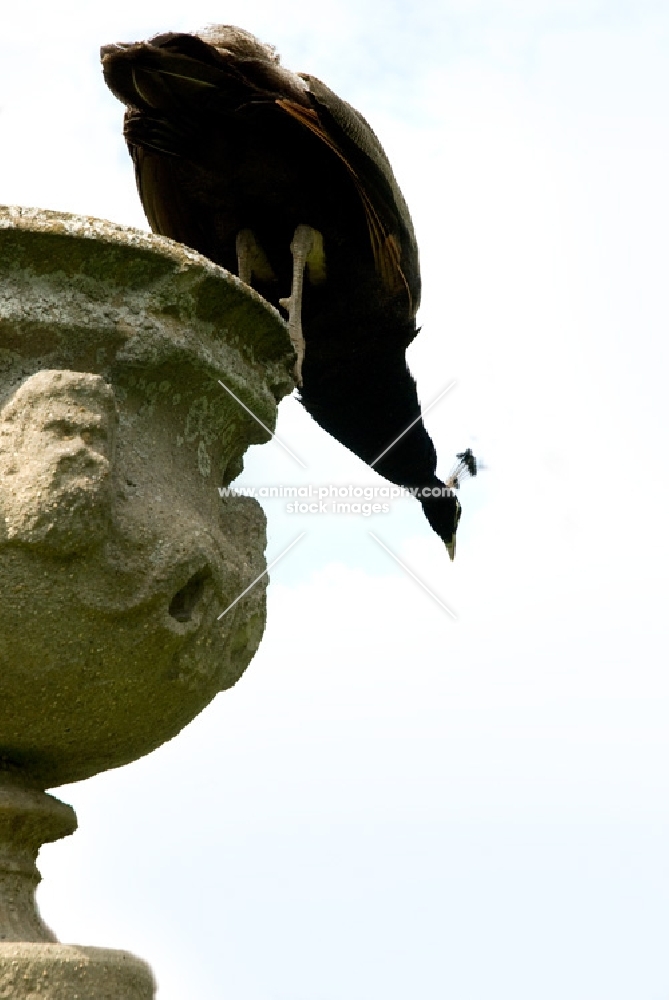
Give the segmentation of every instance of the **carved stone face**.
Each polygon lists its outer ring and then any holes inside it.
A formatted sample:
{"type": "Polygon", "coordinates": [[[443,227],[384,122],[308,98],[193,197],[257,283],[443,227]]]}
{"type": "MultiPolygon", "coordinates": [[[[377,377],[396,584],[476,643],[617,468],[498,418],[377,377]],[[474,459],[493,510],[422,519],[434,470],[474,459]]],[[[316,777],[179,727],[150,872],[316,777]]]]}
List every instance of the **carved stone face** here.
{"type": "Polygon", "coordinates": [[[113,388],[96,374],[52,370],[39,372],[26,380],[0,412],[0,510],[3,515],[0,567],[5,598],[0,604],[0,729],[5,759],[22,765],[51,784],[80,777],[135,757],[172,736],[220,690],[236,682],[258,646],[264,623],[264,578],[218,622],[217,618],[263,570],[264,516],[254,500],[221,497],[196,469],[197,447],[170,456],[178,418],[168,405],[140,416],[126,398],[117,409],[113,388]]]}
{"type": "Polygon", "coordinates": [[[100,376],[70,371],[40,371],[25,381],[0,412],[0,509],[4,518],[4,536],[6,541],[19,541],[61,555],[84,550],[102,541],[109,529],[111,510],[111,470],[113,465],[117,417],[114,396],[110,386],[100,376]]]}
{"type": "Polygon", "coordinates": [[[217,488],[240,472],[242,455],[250,443],[267,439],[267,432],[217,383],[223,377],[269,427],[274,422],[277,397],[291,387],[287,373],[293,361],[285,326],[253,293],[203,259],[160,239],[115,230],[98,243],[90,238],[90,220],[69,220],[65,242],[44,244],[44,231],[11,233],[11,250],[3,254],[2,214],[0,210],[0,643],[0,762],[15,766],[44,788],[75,781],[135,759],[172,737],[222,690],[237,682],[259,644],[265,621],[265,517],[254,499],[219,496],[217,488]],[[24,273],[15,268],[22,253],[33,263],[24,273]],[[85,229],[85,239],[73,240],[75,226],[85,229]],[[260,349],[274,358],[259,361],[260,349]]]}

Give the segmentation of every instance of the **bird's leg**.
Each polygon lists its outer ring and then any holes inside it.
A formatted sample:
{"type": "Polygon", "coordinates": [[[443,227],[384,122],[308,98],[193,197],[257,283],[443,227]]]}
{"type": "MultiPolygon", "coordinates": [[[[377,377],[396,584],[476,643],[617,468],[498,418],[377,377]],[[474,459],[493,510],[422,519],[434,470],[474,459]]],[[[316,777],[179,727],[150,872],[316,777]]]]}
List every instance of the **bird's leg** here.
{"type": "Polygon", "coordinates": [[[257,241],[254,234],[249,228],[240,231],[236,238],[236,251],[238,267],[238,275],[241,281],[250,286],[254,276],[262,282],[276,281],[276,277],[264,251],[257,241]]]}
{"type": "Polygon", "coordinates": [[[310,277],[313,283],[318,283],[325,278],[323,243],[322,235],[310,226],[301,224],[296,229],[290,247],[293,258],[293,275],[291,293],[289,297],[280,299],[279,304],[288,311],[288,325],[290,337],[297,355],[294,373],[298,387],[302,385],[302,366],[305,348],[301,319],[302,299],[305,267],[309,267],[310,277]]]}

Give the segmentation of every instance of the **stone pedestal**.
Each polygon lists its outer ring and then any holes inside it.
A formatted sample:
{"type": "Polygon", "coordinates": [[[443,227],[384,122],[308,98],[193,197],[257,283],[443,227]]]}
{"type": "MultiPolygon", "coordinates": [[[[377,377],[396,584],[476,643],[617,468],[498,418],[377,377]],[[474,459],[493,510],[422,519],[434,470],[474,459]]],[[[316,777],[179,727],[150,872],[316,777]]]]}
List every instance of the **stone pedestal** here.
{"type": "Polygon", "coordinates": [[[292,389],[293,354],[284,321],[267,303],[226,271],[171,241],[95,220],[27,209],[0,209],[0,587],[4,598],[0,605],[0,997],[53,1000],[149,1000],[155,991],[149,967],[126,953],[59,944],[34,909],[38,847],[75,831],[74,811],[43,791],[130,762],[176,735],[218,692],[236,683],[256,650],[265,624],[264,577],[227,611],[264,568],[264,517],[255,500],[220,496],[217,488],[238,476],[246,447],[269,438],[279,399],[292,389]]]}
{"type": "Polygon", "coordinates": [[[150,967],[144,962],[127,952],[99,948],[45,944],[18,943],[0,946],[0,997],[15,1000],[151,1000],[155,995],[155,983],[150,967]]]}
{"type": "Polygon", "coordinates": [[[35,864],[39,849],[43,844],[57,840],[74,832],[77,826],[76,816],[72,808],[30,784],[26,776],[20,773],[0,770],[0,942],[56,942],[55,936],[40,918],[35,906],[35,890],[41,878],[35,864]]]}

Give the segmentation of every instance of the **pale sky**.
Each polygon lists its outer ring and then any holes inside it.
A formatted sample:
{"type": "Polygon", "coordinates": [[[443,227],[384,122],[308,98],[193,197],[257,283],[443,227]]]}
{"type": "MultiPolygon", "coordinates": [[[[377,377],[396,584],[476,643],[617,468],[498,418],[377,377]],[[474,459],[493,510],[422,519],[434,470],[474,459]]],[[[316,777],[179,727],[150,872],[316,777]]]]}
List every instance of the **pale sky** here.
{"type": "MultiPolygon", "coordinates": [[[[454,379],[457,384],[426,417],[445,475],[462,447],[474,447],[487,469],[462,487],[463,516],[454,565],[410,500],[375,518],[294,516],[281,500],[267,502],[270,561],[302,530],[308,535],[271,573],[266,636],[246,675],[172,742],[141,761],[55,793],[76,807],[81,830],[41,853],[43,916],[63,941],[129,949],[152,963],[163,1000],[408,1000],[668,1000],[666,943],[669,932],[669,684],[665,618],[667,597],[666,450],[669,12],[663,3],[518,0],[308,3],[123,1],[110,5],[32,0],[5,13],[0,44],[1,202],[72,211],[146,228],[121,134],[122,108],[104,88],[98,66],[99,45],[223,20],[240,24],[277,46],[287,67],[316,74],[366,114],[385,146],[414,217],[423,268],[422,332],[408,356],[426,406],[454,379]],[[455,622],[368,535],[371,530],[457,615],[455,622]]],[[[304,472],[275,444],[251,449],[240,484],[380,484],[379,478],[320,430],[291,398],[281,406],[278,433],[309,465],[304,472]]]]}

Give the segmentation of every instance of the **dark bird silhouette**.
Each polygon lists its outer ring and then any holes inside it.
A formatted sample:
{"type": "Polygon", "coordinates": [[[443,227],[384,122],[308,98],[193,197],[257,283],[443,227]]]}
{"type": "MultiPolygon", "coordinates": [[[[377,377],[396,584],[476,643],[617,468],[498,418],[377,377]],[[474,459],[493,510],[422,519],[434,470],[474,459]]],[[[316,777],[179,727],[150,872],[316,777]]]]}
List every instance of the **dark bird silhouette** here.
{"type": "Polygon", "coordinates": [[[198,35],[166,33],[145,42],[104,46],[101,52],[105,81],[126,107],[124,134],[134,162],[138,190],[152,230],[188,245],[253,285],[272,305],[285,307],[297,359],[295,374],[302,404],[321,426],[392,483],[411,489],[421,502],[425,515],[453,558],[460,505],[450,486],[436,478],[436,451],[423,423],[415,382],[406,366],[405,351],[417,333],[415,317],[420,295],[419,255],[409,212],[379,140],[363,117],[313,76],[293,73],[282,67],[274,50],[240,28],[219,25],[198,35]]]}

